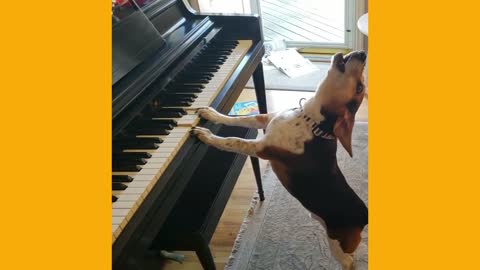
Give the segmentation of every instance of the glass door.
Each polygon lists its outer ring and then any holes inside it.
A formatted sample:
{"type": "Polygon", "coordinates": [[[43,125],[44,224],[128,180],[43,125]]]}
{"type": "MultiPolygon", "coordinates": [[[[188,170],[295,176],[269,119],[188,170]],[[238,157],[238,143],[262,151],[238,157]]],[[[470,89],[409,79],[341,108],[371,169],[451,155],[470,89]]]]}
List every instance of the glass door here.
{"type": "Polygon", "coordinates": [[[354,49],[356,46],[355,42],[361,37],[356,28],[356,19],[363,13],[364,1],[348,0],[251,0],[251,4],[252,13],[256,13],[261,14],[263,26],[264,36],[266,41],[283,40],[288,47],[307,48],[331,48],[354,49]]]}

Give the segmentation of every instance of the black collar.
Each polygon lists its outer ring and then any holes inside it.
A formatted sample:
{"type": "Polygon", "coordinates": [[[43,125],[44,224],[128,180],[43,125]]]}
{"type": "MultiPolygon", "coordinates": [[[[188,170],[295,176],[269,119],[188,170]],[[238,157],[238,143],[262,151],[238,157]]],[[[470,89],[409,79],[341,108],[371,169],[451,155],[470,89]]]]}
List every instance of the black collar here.
{"type": "Polygon", "coordinates": [[[327,122],[323,121],[319,123],[316,122],[304,112],[302,104],[303,97],[299,102],[300,107],[294,109],[298,109],[302,112],[301,113],[299,117],[302,117],[307,123],[311,128],[312,132],[316,137],[320,137],[324,139],[331,140],[335,140],[336,136],[330,131],[331,132],[328,132],[329,128],[327,126],[327,122]]]}

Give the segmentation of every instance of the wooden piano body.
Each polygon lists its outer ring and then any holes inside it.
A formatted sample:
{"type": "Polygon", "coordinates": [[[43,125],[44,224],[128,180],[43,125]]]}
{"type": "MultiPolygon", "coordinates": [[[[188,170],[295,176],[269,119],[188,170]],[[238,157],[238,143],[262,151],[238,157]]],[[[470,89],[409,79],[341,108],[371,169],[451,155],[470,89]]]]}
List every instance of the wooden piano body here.
{"type": "MultiPolygon", "coordinates": [[[[139,7],[134,1],[122,1],[125,5],[113,13],[112,142],[112,259],[113,269],[158,269],[161,262],[159,249],[196,250],[204,269],[215,269],[208,245],[245,160],[245,156],[220,151],[206,146],[187,134],[191,124],[210,128],[216,134],[254,139],[257,135],[257,130],[217,125],[193,118],[194,107],[206,103],[220,112],[227,113],[237,99],[249,78],[253,75],[260,112],[266,113],[266,103],[261,60],[264,53],[260,17],[247,15],[196,15],[182,1],[168,0],[158,0],[139,7]],[[203,91],[196,87],[202,83],[203,91]]],[[[262,195],[258,159],[252,159],[261,197],[262,195]]]]}

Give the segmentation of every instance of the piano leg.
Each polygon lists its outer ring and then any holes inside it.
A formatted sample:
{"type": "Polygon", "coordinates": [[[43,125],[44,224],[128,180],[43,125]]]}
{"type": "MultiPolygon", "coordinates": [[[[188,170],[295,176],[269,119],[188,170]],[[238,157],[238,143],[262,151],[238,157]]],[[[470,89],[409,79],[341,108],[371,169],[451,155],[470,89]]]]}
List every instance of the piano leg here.
{"type": "Polygon", "coordinates": [[[199,240],[199,242],[197,246],[196,253],[204,270],[214,270],[216,269],[215,265],[214,260],[209,247],[207,241],[203,240],[199,240]]]}
{"type": "Polygon", "coordinates": [[[261,62],[260,62],[257,67],[253,73],[253,80],[255,88],[256,95],[259,107],[259,110],[261,114],[266,114],[267,112],[267,104],[266,99],[265,84],[264,79],[263,66],[261,62]]]}
{"type": "MultiPolygon", "coordinates": [[[[261,114],[267,114],[267,108],[266,95],[264,78],[263,67],[262,63],[260,62],[255,70],[253,74],[253,79],[257,100],[259,106],[259,110],[261,114]]],[[[259,159],[255,157],[250,157],[254,172],[256,180],[260,202],[265,200],[262,182],[261,179],[261,174],[260,170],[259,159]]]]}
{"type": "Polygon", "coordinates": [[[255,157],[250,157],[251,161],[255,176],[260,201],[264,201],[265,200],[262,182],[261,175],[260,167],[259,163],[259,159],[255,157]]]}

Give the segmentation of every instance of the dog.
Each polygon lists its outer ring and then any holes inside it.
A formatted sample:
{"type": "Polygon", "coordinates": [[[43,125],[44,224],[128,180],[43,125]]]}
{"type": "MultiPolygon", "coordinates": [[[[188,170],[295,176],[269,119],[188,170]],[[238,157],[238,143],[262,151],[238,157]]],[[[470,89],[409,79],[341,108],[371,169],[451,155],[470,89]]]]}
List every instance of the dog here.
{"type": "Polygon", "coordinates": [[[337,139],[352,157],[351,138],[355,115],[365,95],[363,72],[367,56],[364,51],[355,51],[345,55],[338,53],[333,56],[327,76],[320,84],[314,96],[296,108],[277,113],[263,114],[252,116],[229,117],[221,114],[209,107],[200,108],[196,111],[200,117],[215,123],[266,130],[264,136],[258,139],[252,140],[231,137],[225,138],[214,135],[208,129],[197,127],[192,128],[192,134],[204,143],[222,150],[238,153],[269,160],[273,170],[289,193],[299,200],[304,207],[311,212],[312,217],[320,222],[326,229],[330,249],[333,256],[341,265],[344,270],[354,270],[353,255],[361,240],[361,233],[368,222],[368,208],[348,184],[338,166],[336,157],[337,139]]]}

